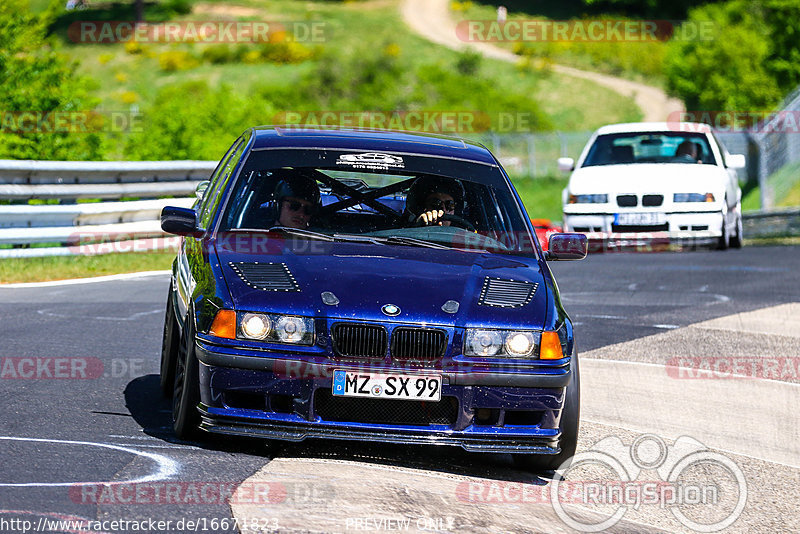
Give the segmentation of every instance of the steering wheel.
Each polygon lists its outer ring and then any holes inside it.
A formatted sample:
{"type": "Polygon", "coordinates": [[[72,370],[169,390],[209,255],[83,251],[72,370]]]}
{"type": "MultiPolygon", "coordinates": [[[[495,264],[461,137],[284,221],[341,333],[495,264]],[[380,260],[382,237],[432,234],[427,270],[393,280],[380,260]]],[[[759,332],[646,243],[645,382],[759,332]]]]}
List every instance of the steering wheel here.
{"type": "Polygon", "coordinates": [[[469,231],[475,232],[476,230],[475,226],[465,219],[457,215],[445,214],[439,220],[446,221],[450,221],[452,225],[465,229],[469,231]]]}

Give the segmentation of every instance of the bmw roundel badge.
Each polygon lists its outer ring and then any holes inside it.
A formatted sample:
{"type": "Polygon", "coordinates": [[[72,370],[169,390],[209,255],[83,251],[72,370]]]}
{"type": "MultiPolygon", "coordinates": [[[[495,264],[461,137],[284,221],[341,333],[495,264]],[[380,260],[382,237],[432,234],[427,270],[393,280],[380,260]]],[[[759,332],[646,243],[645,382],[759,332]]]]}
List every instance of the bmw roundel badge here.
{"type": "Polygon", "coordinates": [[[388,316],[395,316],[399,315],[401,309],[397,306],[392,304],[385,304],[381,309],[384,314],[388,316]]]}

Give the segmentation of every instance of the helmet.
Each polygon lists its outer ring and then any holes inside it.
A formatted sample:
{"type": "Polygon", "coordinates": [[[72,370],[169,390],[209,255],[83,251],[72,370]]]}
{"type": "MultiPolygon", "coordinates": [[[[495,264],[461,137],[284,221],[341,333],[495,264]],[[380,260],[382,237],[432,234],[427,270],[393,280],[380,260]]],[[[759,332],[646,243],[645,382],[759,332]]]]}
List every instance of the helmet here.
{"type": "Polygon", "coordinates": [[[290,175],[282,178],[278,181],[272,196],[272,199],[278,202],[287,197],[293,197],[306,200],[317,206],[320,204],[320,192],[315,180],[307,177],[294,175],[290,175]]]}
{"type": "Polygon", "coordinates": [[[463,186],[459,180],[441,177],[420,177],[413,182],[407,193],[406,210],[416,216],[421,214],[425,209],[424,203],[427,197],[434,193],[446,193],[453,197],[456,207],[455,211],[456,215],[462,216],[465,209],[465,191],[463,186]]]}
{"type": "Polygon", "coordinates": [[[291,197],[302,199],[310,202],[318,208],[321,206],[321,196],[316,181],[311,178],[299,175],[286,173],[276,174],[278,179],[275,188],[268,201],[261,204],[261,208],[267,210],[267,218],[275,223],[280,216],[281,202],[284,198],[291,197]]]}

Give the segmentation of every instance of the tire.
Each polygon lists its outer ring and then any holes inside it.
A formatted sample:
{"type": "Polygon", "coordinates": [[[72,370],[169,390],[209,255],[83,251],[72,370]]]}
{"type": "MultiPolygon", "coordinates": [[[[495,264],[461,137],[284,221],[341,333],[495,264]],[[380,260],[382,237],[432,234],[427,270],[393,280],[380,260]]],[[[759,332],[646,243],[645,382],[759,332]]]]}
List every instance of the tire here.
{"type": "Polygon", "coordinates": [[[561,435],[559,442],[561,450],[557,455],[540,455],[524,454],[514,455],[515,462],[524,470],[533,472],[554,471],[562,468],[566,471],[576,453],[578,434],[580,410],[580,382],[578,358],[576,349],[571,360],[571,377],[567,388],[565,402],[560,423],[561,435]]]}
{"type": "Polygon", "coordinates": [[[722,216],[722,235],[719,237],[717,245],[717,250],[724,250],[728,249],[730,242],[730,238],[727,227],[726,215],[724,213],[722,216]]]}
{"type": "Polygon", "coordinates": [[[167,398],[171,397],[174,386],[175,367],[178,354],[180,341],[179,330],[175,316],[173,301],[172,289],[170,288],[167,299],[162,340],[161,360],[160,369],[160,388],[163,396],[167,398]]]}
{"type": "Polygon", "coordinates": [[[173,429],[177,438],[186,440],[197,437],[200,418],[197,408],[200,399],[199,386],[199,364],[195,354],[195,331],[193,317],[191,310],[185,321],[175,368],[174,386],[172,394],[172,413],[173,429]]]}
{"type": "Polygon", "coordinates": [[[741,210],[739,210],[739,214],[737,218],[736,228],[736,232],[734,236],[732,236],[729,243],[731,248],[740,249],[743,245],[743,228],[741,210]]]}

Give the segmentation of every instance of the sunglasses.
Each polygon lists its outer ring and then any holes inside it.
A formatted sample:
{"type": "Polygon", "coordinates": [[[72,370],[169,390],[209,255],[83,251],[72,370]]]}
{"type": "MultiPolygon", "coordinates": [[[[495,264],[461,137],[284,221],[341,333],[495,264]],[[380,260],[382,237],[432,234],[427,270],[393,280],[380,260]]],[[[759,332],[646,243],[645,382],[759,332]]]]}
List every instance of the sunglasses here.
{"type": "Polygon", "coordinates": [[[448,200],[444,201],[440,199],[432,199],[427,203],[429,209],[433,209],[447,211],[455,211],[456,204],[454,200],[448,200]]]}
{"type": "Polygon", "coordinates": [[[304,204],[299,201],[294,200],[290,201],[283,201],[290,211],[297,212],[302,210],[304,214],[310,216],[315,213],[315,206],[308,204],[304,204]]]}

